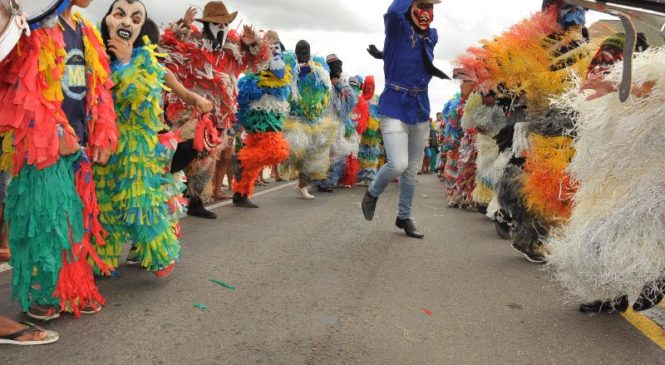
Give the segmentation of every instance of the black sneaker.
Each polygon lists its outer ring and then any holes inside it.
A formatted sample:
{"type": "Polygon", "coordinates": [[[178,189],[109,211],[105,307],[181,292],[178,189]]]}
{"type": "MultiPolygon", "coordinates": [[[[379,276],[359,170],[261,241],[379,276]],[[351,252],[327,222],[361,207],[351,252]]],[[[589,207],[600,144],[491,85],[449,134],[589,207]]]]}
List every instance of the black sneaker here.
{"type": "Polygon", "coordinates": [[[417,228],[413,220],[411,219],[403,219],[397,218],[396,221],[396,226],[401,229],[404,229],[405,232],[408,237],[411,237],[420,239],[424,238],[424,234],[420,233],[417,228]]]}
{"type": "Polygon", "coordinates": [[[235,193],[233,197],[233,202],[234,206],[238,207],[247,208],[259,208],[259,206],[250,201],[249,197],[244,196],[239,193],[235,193]]]}
{"type": "Polygon", "coordinates": [[[365,219],[369,221],[373,220],[374,215],[378,198],[372,195],[367,191],[362,201],[361,205],[362,209],[365,219]]]}
{"type": "Polygon", "coordinates": [[[532,249],[523,247],[516,242],[512,242],[512,247],[526,258],[529,262],[541,264],[546,263],[546,257],[542,253],[532,249]]]}
{"type": "Polygon", "coordinates": [[[188,206],[187,213],[189,216],[193,216],[206,219],[216,219],[218,215],[206,209],[205,208],[202,201],[198,198],[191,198],[188,206]]]}
{"type": "Polygon", "coordinates": [[[133,244],[130,249],[126,258],[126,264],[129,265],[138,265],[140,260],[139,259],[138,247],[137,246],[133,244]]]}
{"type": "Polygon", "coordinates": [[[643,288],[638,298],[633,305],[634,311],[638,312],[650,309],[659,304],[663,299],[665,295],[665,280],[660,278],[655,285],[648,285],[643,288]]]}
{"type": "Polygon", "coordinates": [[[618,312],[625,312],[628,308],[629,304],[627,296],[623,296],[612,301],[595,301],[593,302],[580,304],[579,311],[583,313],[605,313],[610,314],[618,312]]]}
{"type": "Polygon", "coordinates": [[[496,232],[502,239],[507,240],[511,239],[512,235],[512,230],[510,226],[507,223],[503,222],[495,221],[495,228],[496,232]]]}

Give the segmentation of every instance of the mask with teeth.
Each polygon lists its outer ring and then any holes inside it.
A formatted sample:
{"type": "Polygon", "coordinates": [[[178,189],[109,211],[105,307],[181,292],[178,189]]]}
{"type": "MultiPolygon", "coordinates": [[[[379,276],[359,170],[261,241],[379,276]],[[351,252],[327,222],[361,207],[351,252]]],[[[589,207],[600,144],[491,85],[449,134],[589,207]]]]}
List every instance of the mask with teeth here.
{"type": "Polygon", "coordinates": [[[434,18],[434,5],[430,3],[418,2],[414,2],[411,8],[411,18],[414,25],[416,27],[422,31],[428,30],[434,18]]]}
{"type": "Polygon", "coordinates": [[[285,75],[286,71],[286,67],[283,52],[283,45],[278,41],[274,42],[269,50],[271,50],[272,58],[269,62],[269,70],[279,79],[283,79],[285,75]]]}
{"type": "Polygon", "coordinates": [[[215,41],[219,46],[223,46],[226,42],[228,34],[228,24],[221,24],[209,23],[208,26],[210,31],[213,36],[215,41]]]}
{"type": "Polygon", "coordinates": [[[140,1],[134,0],[119,0],[113,3],[110,13],[106,17],[104,21],[108,31],[109,38],[116,38],[127,41],[133,46],[141,34],[142,27],[144,26],[146,19],[146,10],[144,6],[140,1]]]}

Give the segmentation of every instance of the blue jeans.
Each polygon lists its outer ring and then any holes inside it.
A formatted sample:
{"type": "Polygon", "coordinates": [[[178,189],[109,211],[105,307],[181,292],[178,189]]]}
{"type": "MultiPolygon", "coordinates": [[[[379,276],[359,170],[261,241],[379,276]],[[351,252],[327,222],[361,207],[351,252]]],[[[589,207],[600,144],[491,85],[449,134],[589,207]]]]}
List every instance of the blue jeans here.
{"type": "Polygon", "coordinates": [[[403,219],[411,218],[412,205],[414,196],[417,173],[422,163],[426,139],[429,135],[430,123],[419,123],[415,125],[408,124],[396,119],[384,117],[381,123],[381,127],[384,145],[388,161],[379,171],[376,178],[369,188],[369,193],[377,198],[395,178],[400,178],[400,187],[398,218],[403,219]]]}

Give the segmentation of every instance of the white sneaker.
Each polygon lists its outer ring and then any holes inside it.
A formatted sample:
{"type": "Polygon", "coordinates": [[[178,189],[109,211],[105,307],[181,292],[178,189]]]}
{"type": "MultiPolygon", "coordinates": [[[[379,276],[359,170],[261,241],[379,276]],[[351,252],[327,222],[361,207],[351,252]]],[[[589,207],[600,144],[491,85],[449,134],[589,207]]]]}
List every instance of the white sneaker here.
{"type": "Polygon", "coordinates": [[[314,196],[309,193],[306,187],[302,188],[296,187],[296,189],[295,189],[300,195],[302,199],[307,200],[313,200],[314,198],[314,196]]]}

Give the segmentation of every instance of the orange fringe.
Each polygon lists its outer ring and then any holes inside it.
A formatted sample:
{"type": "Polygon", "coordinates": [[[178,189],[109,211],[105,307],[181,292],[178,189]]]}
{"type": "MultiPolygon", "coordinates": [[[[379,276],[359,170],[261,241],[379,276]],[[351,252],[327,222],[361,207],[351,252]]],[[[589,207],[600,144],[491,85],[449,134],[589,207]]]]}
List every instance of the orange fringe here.
{"type": "Polygon", "coordinates": [[[261,133],[251,134],[247,136],[244,147],[240,151],[237,156],[240,161],[242,169],[242,180],[233,182],[233,191],[241,194],[250,197],[254,194],[255,183],[261,172],[266,166],[270,166],[282,163],[288,158],[290,150],[289,144],[280,132],[267,132],[261,133]]]}

